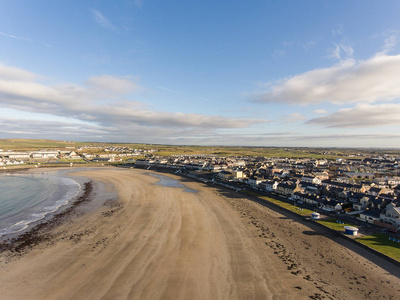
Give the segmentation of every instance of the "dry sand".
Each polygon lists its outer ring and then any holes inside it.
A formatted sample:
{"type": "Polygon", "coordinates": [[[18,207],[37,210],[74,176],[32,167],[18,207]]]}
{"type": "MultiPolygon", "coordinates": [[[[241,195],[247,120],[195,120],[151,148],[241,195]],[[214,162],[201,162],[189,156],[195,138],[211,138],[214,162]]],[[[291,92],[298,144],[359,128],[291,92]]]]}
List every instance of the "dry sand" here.
{"type": "MultiPolygon", "coordinates": [[[[146,170],[122,170],[105,168],[73,173],[105,183],[109,192],[117,191],[119,201],[109,201],[100,208],[76,217],[53,230],[51,241],[41,243],[20,257],[10,257],[4,252],[0,258],[0,299],[400,299],[399,269],[375,257],[370,257],[377,265],[359,254],[367,254],[353,246],[342,247],[345,242],[322,232],[303,221],[289,218],[282,212],[274,211],[228,190],[216,187],[207,187],[201,183],[181,179],[186,186],[199,192],[195,193],[183,192],[183,189],[154,185],[159,179],[148,175],[146,170]]],[[[105,200],[98,193],[93,202],[105,200]]],[[[172,175],[166,175],[175,179],[181,178],[172,175]]]]}

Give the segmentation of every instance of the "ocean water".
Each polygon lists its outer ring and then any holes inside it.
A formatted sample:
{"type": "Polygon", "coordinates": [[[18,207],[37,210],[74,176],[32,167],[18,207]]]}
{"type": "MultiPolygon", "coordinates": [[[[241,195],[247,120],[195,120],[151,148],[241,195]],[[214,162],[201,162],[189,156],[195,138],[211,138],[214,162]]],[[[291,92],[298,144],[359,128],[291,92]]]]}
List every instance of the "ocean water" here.
{"type": "Polygon", "coordinates": [[[185,193],[186,192],[193,193],[197,193],[198,191],[191,189],[187,187],[178,181],[166,176],[158,174],[152,173],[145,173],[148,175],[158,178],[160,181],[154,184],[159,185],[169,187],[183,188],[185,193]]]}
{"type": "Polygon", "coordinates": [[[79,193],[81,187],[79,183],[69,178],[50,174],[20,175],[14,175],[2,174],[0,177],[0,237],[21,232],[31,226],[36,222],[55,212],[61,207],[65,205],[79,193]]]}

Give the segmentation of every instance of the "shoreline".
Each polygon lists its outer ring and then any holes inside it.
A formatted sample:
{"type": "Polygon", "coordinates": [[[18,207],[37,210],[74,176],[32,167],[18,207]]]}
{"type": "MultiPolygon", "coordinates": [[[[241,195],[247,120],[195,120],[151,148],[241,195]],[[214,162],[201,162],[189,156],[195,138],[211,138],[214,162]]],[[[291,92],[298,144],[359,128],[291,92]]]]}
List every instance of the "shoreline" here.
{"type": "MultiPolygon", "coordinates": [[[[112,192],[118,191],[118,198],[109,201],[99,209],[84,214],[70,222],[65,222],[50,230],[56,237],[34,247],[16,260],[5,262],[0,255],[0,289],[6,292],[0,299],[22,298],[27,299],[102,299],[159,299],[163,298],[186,299],[238,299],[249,298],[272,299],[394,299],[399,293],[400,280],[359,254],[299,222],[230,190],[215,186],[211,187],[190,178],[169,174],[164,175],[198,193],[185,193],[183,187],[168,187],[157,185],[158,178],[144,174],[153,170],[103,168],[94,170],[76,172],[76,176],[84,176],[95,182],[107,183],[105,191],[112,192]]],[[[94,184],[94,198],[89,202],[96,202],[99,195],[94,184]]]]}
{"type": "Polygon", "coordinates": [[[62,224],[66,219],[70,219],[77,215],[84,214],[76,211],[79,209],[84,209],[86,213],[96,209],[104,203],[94,205],[90,205],[90,197],[94,198],[94,184],[101,185],[101,182],[94,182],[88,178],[80,176],[73,176],[74,172],[84,171],[94,169],[92,168],[84,168],[80,167],[75,169],[67,168],[56,168],[50,167],[48,168],[35,169],[33,168],[8,172],[5,174],[14,175],[33,175],[37,174],[41,175],[50,174],[55,177],[67,178],[72,180],[80,186],[76,195],[69,199],[67,203],[59,206],[55,211],[47,213],[44,217],[28,224],[27,227],[17,232],[10,233],[0,236],[0,252],[9,251],[17,253],[21,252],[22,248],[29,248],[35,244],[37,244],[41,241],[45,241],[50,238],[45,237],[45,233],[62,224]]]}
{"type": "Polygon", "coordinates": [[[0,174],[3,176],[20,176],[24,178],[35,178],[39,180],[50,180],[57,187],[53,193],[43,198],[36,197],[37,200],[42,199],[38,204],[43,206],[40,210],[34,211],[34,206],[29,207],[20,218],[13,222],[19,221],[16,223],[7,225],[9,230],[17,224],[24,223],[25,227],[13,232],[4,233],[0,237],[0,243],[10,239],[14,239],[23,234],[27,233],[40,223],[47,222],[51,220],[53,216],[68,208],[82,193],[83,186],[86,181],[68,176],[69,170],[54,170],[53,168],[45,170],[32,170],[34,169],[21,170],[17,172],[8,172],[0,174]],[[31,219],[34,215],[37,219],[31,219]],[[45,205],[41,204],[43,201],[45,205]]]}
{"type": "Polygon", "coordinates": [[[30,249],[41,242],[48,241],[51,237],[50,231],[64,222],[73,215],[78,207],[92,200],[93,188],[93,182],[90,181],[85,183],[82,189],[83,193],[70,203],[66,204],[68,206],[60,211],[62,212],[54,212],[48,219],[36,221],[39,223],[26,231],[26,232],[9,234],[10,237],[2,238],[4,240],[0,244],[0,253],[7,251],[19,254],[30,249]]]}

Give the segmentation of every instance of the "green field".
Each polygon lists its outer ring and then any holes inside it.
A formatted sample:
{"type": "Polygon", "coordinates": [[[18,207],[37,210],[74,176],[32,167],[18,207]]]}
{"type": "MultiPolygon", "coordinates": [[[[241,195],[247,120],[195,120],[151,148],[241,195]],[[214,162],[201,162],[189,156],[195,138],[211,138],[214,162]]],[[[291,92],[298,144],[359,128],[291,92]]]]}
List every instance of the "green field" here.
{"type": "Polygon", "coordinates": [[[330,219],[326,219],[315,221],[327,227],[340,232],[344,232],[344,226],[355,226],[354,224],[348,223],[341,224],[336,222],[336,219],[328,218],[330,219]]]}
{"type": "Polygon", "coordinates": [[[256,193],[248,191],[243,191],[247,194],[251,196],[256,197],[263,200],[273,203],[283,208],[293,212],[301,216],[310,215],[313,211],[307,209],[303,209],[296,206],[292,204],[281,201],[270,197],[264,196],[262,196],[256,193]]]}
{"type": "Polygon", "coordinates": [[[176,155],[178,154],[189,155],[203,154],[214,155],[225,157],[229,156],[232,157],[239,156],[266,157],[289,158],[304,158],[327,159],[334,160],[337,158],[343,158],[348,157],[348,152],[336,150],[334,154],[322,154],[323,150],[316,151],[315,149],[303,148],[286,148],[264,147],[240,147],[218,146],[208,147],[210,146],[167,146],[159,145],[157,155],[163,156],[176,155]]]}
{"type": "MultiPolygon", "coordinates": [[[[189,146],[149,144],[131,143],[108,143],[86,142],[63,141],[39,139],[0,139],[0,149],[6,150],[22,151],[44,149],[64,149],[67,147],[96,146],[105,147],[110,146],[119,147],[129,147],[135,149],[156,149],[155,155],[161,156],[180,155],[198,155],[202,154],[207,155],[239,157],[240,156],[288,158],[308,158],[333,160],[340,158],[363,159],[359,154],[383,153],[400,154],[398,150],[355,149],[333,148],[306,148],[290,147],[292,148],[236,146],[197,146],[193,145],[189,146]]],[[[85,149],[85,152],[102,151],[98,150],[85,149]]]]}
{"type": "Polygon", "coordinates": [[[375,235],[371,235],[362,237],[355,239],[359,242],[392,258],[396,260],[400,261],[400,244],[396,242],[392,241],[390,241],[387,235],[383,234],[373,234],[375,235]]]}
{"type": "MultiPolygon", "coordinates": [[[[372,235],[356,238],[357,241],[367,246],[396,260],[400,261],[400,244],[389,240],[387,235],[383,234],[376,234],[372,235]]],[[[341,224],[337,223],[335,219],[326,219],[324,220],[318,220],[317,222],[327,227],[340,232],[344,232],[344,226],[356,226],[353,224],[347,223],[341,224]]]]}
{"type": "Polygon", "coordinates": [[[64,148],[69,146],[76,147],[83,143],[72,142],[60,141],[51,140],[37,139],[0,139],[0,149],[3,149],[5,151],[9,150],[20,151],[34,150],[43,149],[53,149],[58,148],[56,149],[64,148]]]}

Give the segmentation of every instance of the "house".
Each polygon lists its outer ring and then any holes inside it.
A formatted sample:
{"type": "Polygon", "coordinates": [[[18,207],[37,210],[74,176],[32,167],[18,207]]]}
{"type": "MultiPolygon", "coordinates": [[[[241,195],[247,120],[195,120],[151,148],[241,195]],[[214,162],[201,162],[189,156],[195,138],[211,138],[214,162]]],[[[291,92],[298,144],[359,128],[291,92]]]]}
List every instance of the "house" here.
{"type": "Polygon", "coordinates": [[[383,194],[383,193],[379,195],[378,198],[380,198],[384,201],[388,203],[390,203],[397,199],[397,195],[391,194],[383,194]]]}
{"type": "Polygon", "coordinates": [[[30,157],[30,153],[26,152],[6,151],[8,152],[1,152],[0,155],[1,156],[4,158],[13,159],[29,159],[30,157]]]}
{"type": "Polygon", "coordinates": [[[316,184],[305,182],[300,182],[300,184],[301,188],[312,193],[320,193],[321,187],[321,186],[316,184]]]}
{"type": "Polygon", "coordinates": [[[275,171],[272,175],[274,176],[272,177],[278,179],[288,177],[290,174],[291,173],[287,170],[283,170],[281,171],[277,172],[275,171]]]}
{"type": "Polygon", "coordinates": [[[344,175],[349,178],[356,179],[370,179],[370,180],[374,179],[374,174],[372,173],[368,173],[350,172],[344,172],[344,175]]]}
{"type": "Polygon", "coordinates": [[[373,224],[380,221],[381,210],[373,209],[375,210],[366,210],[360,213],[359,219],[365,222],[373,224]]]}
{"type": "Polygon", "coordinates": [[[385,187],[387,183],[386,179],[384,178],[375,178],[373,181],[374,184],[378,187],[385,187]]]}
{"type": "Polygon", "coordinates": [[[364,193],[352,192],[350,193],[348,193],[347,198],[348,201],[354,203],[359,203],[360,201],[365,195],[364,193]]]}
{"type": "Polygon", "coordinates": [[[353,192],[360,193],[364,193],[369,189],[363,184],[346,184],[345,188],[350,191],[353,192]]]}
{"type": "Polygon", "coordinates": [[[327,199],[326,200],[322,200],[320,203],[321,208],[328,211],[340,211],[344,208],[342,208],[343,203],[335,200],[331,200],[327,199]]]}
{"type": "Polygon", "coordinates": [[[313,205],[317,206],[318,204],[321,200],[321,199],[318,195],[314,194],[307,194],[303,197],[302,201],[311,205],[313,205]]]}
{"type": "Polygon", "coordinates": [[[399,185],[400,183],[400,177],[388,177],[384,178],[386,179],[388,185],[392,187],[395,186],[399,185]]]}
{"type": "Polygon", "coordinates": [[[336,187],[332,187],[328,189],[328,191],[329,195],[333,198],[339,198],[341,194],[342,194],[344,190],[343,188],[336,187]]]}
{"type": "Polygon", "coordinates": [[[233,179],[241,179],[245,177],[245,175],[243,171],[241,170],[236,170],[231,172],[232,174],[233,179]]]}
{"type": "Polygon", "coordinates": [[[269,180],[262,182],[259,186],[260,188],[270,192],[275,191],[278,185],[278,182],[273,180],[269,180]]]}
{"type": "MultiPolygon", "coordinates": [[[[329,179],[329,176],[328,172],[324,171],[322,172],[314,172],[315,177],[319,178],[321,181],[324,180],[329,179]]],[[[321,183],[320,181],[319,185],[321,183]]]]}
{"type": "Polygon", "coordinates": [[[395,194],[398,195],[400,195],[400,184],[399,184],[393,189],[395,194]]]}
{"type": "Polygon", "coordinates": [[[383,193],[383,188],[377,187],[371,187],[369,191],[368,190],[368,194],[373,196],[377,196],[382,193],[383,193]]]}
{"type": "Polygon", "coordinates": [[[72,151],[65,154],[66,159],[67,158],[72,159],[81,159],[82,157],[74,151],[72,151]]]}
{"type": "Polygon", "coordinates": [[[255,176],[248,178],[247,183],[254,188],[257,188],[259,184],[263,182],[264,180],[263,178],[253,177],[255,176]]]}
{"type": "Polygon", "coordinates": [[[299,201],[303,201],[303,197],[305,196],[305,193],[301,192],[294,192],[293,197],[292,195],[291,200],[299,201]]]}
{"type": "Polygon", "coordinates": [[[313,176],[303,176],[301,179],[302,182],[314,184],[321,184],[321,179],[317,177],[313,176]]]}
{"type": "Polygon", "coordinates": [[[387,203],[383,198],[375,197],[370,197],[371,205],[371,207],[379,209],[383,209],[387,204],[387,203]]]}
{"type": "Polygon", "coordinates": [[[277,185],[276,192],[277,193],[281,195],[292,197],[294,193],[302,190],[298,185],[290,182],[282,182],[277,185]]]}
{"type": "Polygon", "coordinates": [[[400,227],[400,207],[398,207],[393,203],[391,203],[386,206],[385,211],[384,213],[381,213],[380,217],[382,221],[382,222],[390,224],[397,227],[400,227]]]}
{"type": "Polygon", "coordinates": [[[55,159],[59,155],[59,151],[45,150],[41,150],[39,151],[32,151],[31,153],[31,157],[34,159],[55,159]]]}
{"type": "Polygon", "coordinates": [[[224,171],[219,172],[217,176],[221,179],[224,180],[229,180],[233,178],[233,174],[231,172],[223,170],[224,171]]]}
{"type": "Polygon", "coordinates": [[[375,208],[374,201],[376,202],[376,197],[369,195],[365,195],[362,199],[361,198],[359,203],[362,205],[362,209],[366,209],[367,207],[374,206],[375,208]]]}

